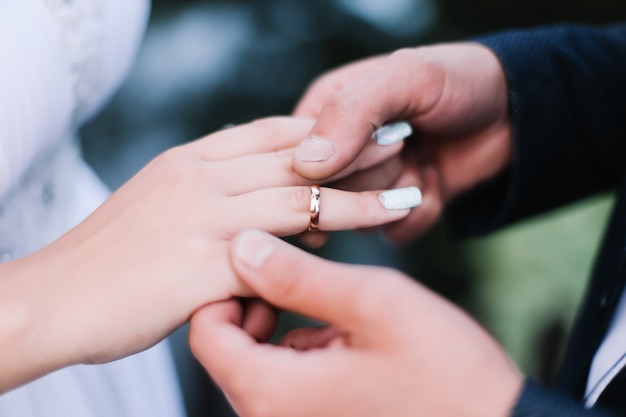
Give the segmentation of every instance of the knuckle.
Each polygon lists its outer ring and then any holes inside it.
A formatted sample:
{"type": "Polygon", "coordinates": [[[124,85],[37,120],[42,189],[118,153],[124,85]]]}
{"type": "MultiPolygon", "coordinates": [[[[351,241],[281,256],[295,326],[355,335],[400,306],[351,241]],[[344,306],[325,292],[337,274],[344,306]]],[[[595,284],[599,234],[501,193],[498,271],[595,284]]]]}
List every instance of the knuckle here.
{"type": "Polygon", "coordinates": [[[201,164],[186,155],[182,147],[177,147],[166,151],[160,155],[155,159],[155,163],[161,171],[167,185],[172,186],[176,188],[187,187],[201,182],[206,172],[206,168],[211,166],[208,164],[201,164]]]}
{"type": "Polygon", "coordinates": [[[286,200],[289,201],[289,206],[294,213],[299,216],[303,216],[303,220],[309,220],[309,209],[311,198],[311,188],[306,186],[301,186],[299,187],[292,187],[287,190],[287,196],[286,200]]]}
{"type": "Polygon", "coordinates": [[[393,65],[402,68],[402,71],[407,71],[407,67],[419,70],[414,75],[417,79],[433,82],[442,80],[445,73],[441,62],[439,58],[431,53],[428,48],[420,48],[414,49],[408,48],[404,48],[396,51],[389,56],[389,62],[393,65]]]}
{"type": "Polygon", "coordinates": [[[344,88],[334,93],[327,101],[324,105],[323,111],[340,117],[351,116],[359,103],[360,99],[359,90],[348,88],[344,88]]]}
{"type": "Polygon", "coordinates": [[[293,187],[293,193],[291,193],[293,201],[295,207],[299,209],[303,207],[304,203],[308,203],[306,204],[307,208],[311,197],[311,191],[310,187],[306,186],[301,186],[299,187],[293,187]]]}

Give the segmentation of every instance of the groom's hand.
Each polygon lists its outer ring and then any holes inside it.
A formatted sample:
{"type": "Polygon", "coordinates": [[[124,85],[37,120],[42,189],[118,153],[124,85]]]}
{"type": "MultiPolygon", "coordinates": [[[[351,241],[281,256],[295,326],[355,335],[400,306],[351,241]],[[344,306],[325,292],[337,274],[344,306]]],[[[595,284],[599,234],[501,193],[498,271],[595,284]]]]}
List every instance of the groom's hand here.
{"type": "Polygon", "coordinates": [[[284,344],[291,347],[260,344],[243,329],[245,321],[240,305],[235,301],[217,303],[201,309],[192,317],[190,343],[195,354],[222,389],[242,417],[355,416],[388,416],[401,417],[428,416],[503,417],[509,414],[522,383],[522,378],[499,347],[480,326],[456,307],[400,273],[389,269],[335,263],[314,257],[262,232],[250,231],[239,235],[231,248],[232,263],[239,277],[261,297],[278,307],[300,313],[330,323],[332,327],[297,332],[287,337],[284,344]]]}
{"type": "Polygon", "coordinates": [[[405,121],[412,125],[415,134],[405,143],[399,169],[395,167],[396,176],[393,183],[381,184],[378,176],[372,175],[358,183],[361,187],[371,181],[369,188],[416,186],[421,189],[424,197],[422,205],[405,218],[384,228],[389,239],[400,242],[416,237],[438,220],[446,203],[459,194],[496,175],[510,162],[511,148],[508,91],[504,73],[497,58],[489,49],[474,43],[457,43],[399,50],[389,55],[376,57],[350,64],[325,74],[312,84],[295,109],[295,116],[316,118],[316,123],[295,153],[294,169],[303,176],[315,180],[331,177],[365,153],[386,152],[386,147],[377,145],[372,136],[378,127],[397,121],[405,121]]]}

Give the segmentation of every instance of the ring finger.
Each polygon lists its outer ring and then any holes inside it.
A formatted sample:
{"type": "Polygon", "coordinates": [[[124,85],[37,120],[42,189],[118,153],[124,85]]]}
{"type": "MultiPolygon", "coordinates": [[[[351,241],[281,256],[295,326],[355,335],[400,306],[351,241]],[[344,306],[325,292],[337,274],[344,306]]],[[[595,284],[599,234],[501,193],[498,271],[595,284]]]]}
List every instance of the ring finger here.
{"type": "MultiPolygon", "coordinates": [[[[222,205],[225,214],[220,217],[220,228],[225,231],[232,237],[241,230],[250,229],[260,229],[279,236],[295,235],[309,229],[311,219],[311,186],[297,186],[263,189],[228,198],[226,204],[222,205]]],[[[349,192],[325,187],[321,188],[319,204],[319,230],[328,231],[357,229],[385,224],[399,220],[407,216],[411,207],[421,204],[421,193],[414,187],[384,191],[349,192]]]]}

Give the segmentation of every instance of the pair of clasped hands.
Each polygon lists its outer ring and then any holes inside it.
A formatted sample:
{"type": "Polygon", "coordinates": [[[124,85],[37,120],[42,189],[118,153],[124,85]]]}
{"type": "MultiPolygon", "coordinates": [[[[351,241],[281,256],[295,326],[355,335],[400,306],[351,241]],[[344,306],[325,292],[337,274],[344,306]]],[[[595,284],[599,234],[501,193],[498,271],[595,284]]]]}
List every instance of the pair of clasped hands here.
{"type": "Polygon", "coordinates": [[[447,201],[501,172],[510,163],[511,145],[506,82],[497,59],[487,48],[469,42],[403,50],[358,62],[326,74],[312,84],[291,117],[265,119],[225,130],[168,151],[152,161],[79,226],[36,254],[4,265],[15,269],[18,279],[0,283],[0,305],[12,312],[15,332],[28,328],[28,342],[2,345],[3,365],[13,371],[13,382],[0,379],[0,388],[7,389],[53,370],[76,363],[102,363],[148,348],[191,319],[190,342],[194,353],[242,417],[279,416],[507,416],[524,381],[497,343],[464,312],[399,272],[385,268],[334,263],[305,252],[276,237],[298,234],[313,247],[323,243],[329,230],[381,227],[390,241],[402,242],[418,236],[438,219],[447,201]],[[275,308],[298,312],[329,324],[323,327],[293,331],[278,345],[267,344],[276,323],[275,308]],[[311,183],[321,184],[319,232],[309,232],[311,183]],[[24,296],[5,299],[6,287],[20,283],[24,296]],[[397,142],[406,130],[398,121],[407,121],[413,128],[412,137],[397,142]],[[415,195],[412,186],[421,189],[421,204],[413,209],[415,195]],[[24,371],[24,361],[37,364],[24,371]]]}

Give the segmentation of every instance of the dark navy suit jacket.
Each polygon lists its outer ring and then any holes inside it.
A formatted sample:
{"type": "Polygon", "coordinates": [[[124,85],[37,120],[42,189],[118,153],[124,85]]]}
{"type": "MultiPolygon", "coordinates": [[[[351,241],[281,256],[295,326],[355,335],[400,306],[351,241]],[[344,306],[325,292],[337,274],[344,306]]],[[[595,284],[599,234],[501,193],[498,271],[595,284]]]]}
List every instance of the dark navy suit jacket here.
{"type": "Polygon", "coordinates": [[[493,50],[503,65],[509,87],[514,146],[513,164],[509,171],[455,201],[448,209],[448,220],[455,231],[462,235],[484,234],[510,223],[601,192],[614,190],[618,196],[595,267],[590,285],[572,333],[559,382],[555,387],[546,388],[528,380],[512,413],[514,417],[626,415],[626,370],[622,376],[623,387],[617,383],[608,386],[606,398],[600,397],[599,405],[589,410],[584,408],[582,400],[591,360],[603,338],[626,283],[626,24],[601,27],[569,25],[498,33],[477,40],[493,50]]]}

